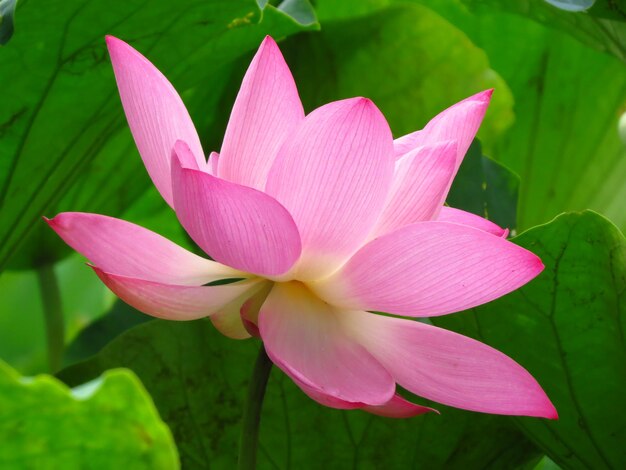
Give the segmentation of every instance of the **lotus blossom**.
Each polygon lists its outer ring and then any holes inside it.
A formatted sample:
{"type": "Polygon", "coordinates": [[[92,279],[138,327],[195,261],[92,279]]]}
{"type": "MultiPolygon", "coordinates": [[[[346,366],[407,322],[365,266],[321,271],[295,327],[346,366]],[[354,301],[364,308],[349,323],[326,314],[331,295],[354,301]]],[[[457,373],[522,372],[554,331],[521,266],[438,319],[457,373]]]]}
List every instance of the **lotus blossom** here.
{"type": "Polygon", "coordinates": [[[443,205],[451,182],[485,114],[492,91],[475,94],[440,113],[423,129],[395,140],[383,115],[368,98],[353,98],[329,103],[305,115],[294,80],[273,38],[264,39],[244,78],[233,108],[219,155],[212,152],[207,160],[187,109],[171,84],[146,58],[120,39],[106,38],[124,111],[141,157],[154,184],[192,239],[211,259],[203,258],[138,225],[102,215],[72,212],[60,214],[47,222],[65,242],[90,260],[97,275],[121,299],[146,314],[169,320],[190,320],[208,317],[222,333],[233,338],[261,337],[269,358],[315,401],[334,408],[361,409],[384,416],[408,417],[434,410],[407,401],[396,392],[397,385],[431,401],[479,412],[556,418],[556,410],[534,378],[511,358],[480,342],[415,319],[448,314],[491,301],[524,285],[540,273],[544,266],[536,255],[506,240],[507,231],[478,216],[443,205]]]}

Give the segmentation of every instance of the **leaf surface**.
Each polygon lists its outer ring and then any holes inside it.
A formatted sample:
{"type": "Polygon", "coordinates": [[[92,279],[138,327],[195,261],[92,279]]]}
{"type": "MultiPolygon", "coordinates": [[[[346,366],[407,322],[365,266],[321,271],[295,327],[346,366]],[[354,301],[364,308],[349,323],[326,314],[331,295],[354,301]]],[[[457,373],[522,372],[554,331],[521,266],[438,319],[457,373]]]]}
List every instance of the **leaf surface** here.
{"type": "Polygon", "coordinates": [[[150,469],[161,468],[174,469],[179,468],[178,456],[171,433],[159,416],[151,399],[137,378],[131,371],[118,369],[109,371],[85,384],[69,389],[57,379],[50,376],[22,377],[7,365],[0,361],[0,467],[14,469],[117,468],[150,469]]]}
{"type": "Polygon", "coordinates": [[[517,419],[519,426],[562,468],[623,468],[626,464],[626,449],[622,444],[626,438],[626,402],[622,399],[626,384],[626,240],[617,228],[597,213],[587,212],[561,215],[548,224],[531,229],[515,238],[514,242],[534,252],[541,257],[546,267],[543,273],[528,285],[498,300],[466,312],[434,319],[436,324],[477,338],[499,349],[517,360],[530,371],[543,387],[557,408],[560,417],[558,421],[517,419]]]}

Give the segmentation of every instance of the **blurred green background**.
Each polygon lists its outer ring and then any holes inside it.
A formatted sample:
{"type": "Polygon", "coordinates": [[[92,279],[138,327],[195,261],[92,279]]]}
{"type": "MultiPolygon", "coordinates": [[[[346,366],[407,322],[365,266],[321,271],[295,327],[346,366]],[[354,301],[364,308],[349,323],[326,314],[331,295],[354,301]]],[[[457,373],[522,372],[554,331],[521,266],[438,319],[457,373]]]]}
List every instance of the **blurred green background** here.
{"type": "Polygon", "coordinates": [[[546,272],[523,289],[482,307],[433,320],[437,324],[478,338],[515,358],[538,379],[559,410],[560,421],[489,416],[437,406],[443,413],[399,421],[323,408],[307,398],[277,370],[273,370],[262,420],[259,468],[369,468],[626,469],[626,263],[626,122],[618,124],[626,108],[626,4],[625,0],[412,0],[287,0],[280,2],[249,0],[91,0],[0,0],[0,360],[0,448],[0,469],[109,468],[234,468],[245,385],[259,344],[252,340],[237,342],[220,337],[207,320],[188,323],[153,321],[119,302],[40,219],[67,210],[101,213],[137,222],[193,249],[173,214],[151,184],[127,128],[103,38],[106,33],[122,38],[143,53],[170,79],[185,101],[207,151],[218,150],[234,98],[250,58],[266,34],[276,38],[291,68],[307,112],[328,101],[359,95],[371,98],[385,114],[396,137],[423,127],[438,112],[481,89],[496,88],[477,141],[469,151],[447,202],[487,217],[522,234],[513,240],[543,257],[546,272]],[[63,358],[48,358],[45,317],[55,302],[41,302],[41,288],[51,280],[65,320],[63,358]],[[24,377],[57,371],[59,379],[48,376],[24,377]]]}

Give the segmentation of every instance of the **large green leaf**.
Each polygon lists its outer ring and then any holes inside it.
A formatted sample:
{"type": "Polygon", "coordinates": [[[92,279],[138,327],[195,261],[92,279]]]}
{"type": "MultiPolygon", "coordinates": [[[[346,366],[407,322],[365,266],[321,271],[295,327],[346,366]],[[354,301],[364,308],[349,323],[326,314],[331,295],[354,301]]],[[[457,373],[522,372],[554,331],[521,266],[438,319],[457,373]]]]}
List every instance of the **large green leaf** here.
{"type": "MultiPolygon", "coordinates": [[[[537,458],[540,452],[503,417],[482,415],[440,407],[442,415],[427,415],[406,420],[397,420],[375,417],[360,411],[343,412],[322,407],[309,399],[276,368],[271,376],[262,416],[260,468],[489,468],[512,468],[537,458]]],[[[212,468],[233,468],[237,452],[237,441],[244,396],[259,342],[229,340],[215,331],[208,320],[180,323],[157,320],[133,328],[117,338],[92,359],[61,372],[61,378],[71,384],[87,380],[112,367],[127,366],[135,371],[151,394],[161,414],[173,431],[184,468],[204,468],[210,463],[212,468]]]]}
{"type": "MultiPolygon", "coordinates": [[[[427,121],[444,108],[476,92],[493,87],[498,89],[482,130],[483,142],[490,142],[512,123],[511,97],[506,85],[492,69],[483,51],[478,48],[458,29],[428,8],[413,4],[404,4],[384,9],[373,15],[350,17],[341,5],[337,5],[339,19],[329,14],[337,2],[317,2],[328,18],[320,33],[304,33],[287,40],[283,49],[294,74],[306,109],[311,109],[330,101],[353,96],[364,96],[372,99],[385,115],[395,136],[399,136],[422,127],[427,121]]],[[[367,4],[355,6],[354,14],[374,7],[367,4]]]]}
{"type": "Polygon", "coordinates": [[[93,469],[116,468],[149,469],[175,469],[179,467],[177,452],[170,431],[160,418],[149,396],[134,374],[127,370],[116,370],[105,372],[102,376],[71,390],[55,378],[50,376],[22,377],[4,363],[0,362],[0,467],[13,470],[30,469],[93,469]]]}
{"type": "Polygon", "coordinates": [[[556,28],[574,37],[582,43],[601,51],[609,53],[626,63],[626,3],[613,0],[601,0],[594,2],[587,0],[578,0],[581,6],[589,5],[594,3],[592,8],[587,11],[565,11],[547,3],[566,3],[562,0],[517,0],[513,2],[504,2],[497,0],[461,0],[472,8],[479,8],[483,11],[503,9],[525,16],[552,28],[556,28]]]}
{"type": "Polygon", "coordinates": [[[109,312],[97,319],[80,331],[80,332],[68,346],[65,351],[63,363],[67,366],[80,362],[96,354],[113,339],[132,327],[145,322],[151,320],[152,318],[134,309],[122,301],[118,299],[113,305],[109,312]]]}
{"type": "Polygon", "coordinates": [[[609,53],[626,63],[626,4],[613,0],[602,0],[595,2],[592,8],[587,11],[564,11],[548,4],[546,0],[518,0],[514,2],[503,2],[496,0],[463,0],[467,5],[502,9],[526,16],[551,28],[557,28],[569,34],[582,42],[600,51],[609,53]]]}
{"type": "MultiPolygon", "coordinates": [[[[39,216],[62,210],[78,210],[118,214],[137,198],[150,183],[128,132],[117,94],[103,39],[104,34],[112,34],[127,40],[148,56],[171,80],[189,106],[192,118],[204,125],[198,128],[204,138],[206,128],[216,116],[220,93],[229,78],[232,60],[257,47],[265,34],[273,34],[277,39],[316,25],[304,26],[272,5],[260,10],[255,0],[181,1],[158,0],[147,3],[141,0],[119,1],[107,3],[71,0],[63,2],[24,2],[18,5],[20,32],[0,52],[0,88],[2,95],[0,120],[0,270],[35,225],[45,230],[39,216]],[[211,91],[210,99],[205,99],[207,90],[211,91]]],[[[58,259],[59,250],[27,242],[28,252],[19,257],[19,268],[58,259]]],[[[218,147],[219,141],[205,142],[207,152],[218,147]]]]}
{"type": "Polygon", "coordinates": [[[536,23],[530,19],[482,7],[474,16],[444,2],[435,2],[438,11],[462,29],[487,52],[492,66],[507,82],[515,97],[515,124],[490,149],[490,155],[504,163],[519,175],[521,180],[518,227],[523,229],[546,222],[563,211],[591,208],[604,214],[622,228],[626,227],[626,213],[623,209],[623,202],[626,198],[626,153],[618,135],[618,119],[626,103],[626,70],[621,62],[607,55],[586,47],[564,33],[536,23]]]}
{"type": "Polygon", "coordinates": [[[557,463],[565,468],[626,468],[626,426],[626,402],[624,398],[626,383],[626,240],[617,228],[598,214],[589,211],[560,216],[549,224],[532,229],[513,239],[516,243],[537,253],[546,265],[545,271],[534,281],[514,293],[488,304],[463,313],[433,319],[436,324],[479,338],[517,359],[536,377],[553,401],[561,419],[553,422],[524,419],[518,419],[520,427],[557,463]]]}

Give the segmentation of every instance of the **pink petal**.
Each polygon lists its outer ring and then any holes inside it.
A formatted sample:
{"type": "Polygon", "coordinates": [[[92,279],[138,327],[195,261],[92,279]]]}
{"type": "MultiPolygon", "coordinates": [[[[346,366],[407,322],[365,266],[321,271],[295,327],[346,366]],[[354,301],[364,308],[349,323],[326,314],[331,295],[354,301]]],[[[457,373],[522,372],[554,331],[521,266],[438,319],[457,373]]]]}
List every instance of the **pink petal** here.
{"type": "Polygon", "coordinates": [[[371,101],[363,98],[356,98],[331,103],[317,109],[307,116],[295,133],[286,140],[269,174],[266,192],[282,203],[294,217],[302,238],[303,253],[301,261],[296,269],[299,280],[319,277],[332,271],[355,250],[368,234],[382,210],[392,177],[394,163],[391,133],[384,117],[371,101]]]}
{"type": "Polygon", "coordinates": [[[309,284],[324,300],[342,308],[383,312],[409,316],[437,316],[470,308],[490,301],[514,290],[527,283],[542,271],[543,265],[536,255],[506,240],[477,229],[453,223],[430,221],[409,225],[374,240],[363,247],[337,272],[323,281],[309,284]]]}
{"type": "Polygon", "coordinates": [[[395,390],[395,385],[389,373],[361,346],[343,331],[340,318],[341,312],[336,311],[310,293],[302,283],[276,283],[259,313],[259,329],[267,352],[272,361],[291,377],[303,384],[340,400],[375,405],[382,405],[390,400],[395,390]]]}
{"type": "Polygon", "coordinates": [[[171,154],[171,158],[179,158],[182,167],[190,169],[199,170],[202,168],[198,164],[194,155],[191,149],[187,143],[181,140],[177,140],[174,145],[171,154]]]}
{"type": "Polygon", "coordinates": [[[221,279],[245,277],[243,273],[195,255],[163,237],[147,229],[123,220],[96,214],[73,212],[66,212],[46,221],[66,243],[104,271],[120,275],[169,284],[186,285],[200,285],[221,279]]]}
{"type": "Polygon", "coordinates": [[[345,401],[323,392],[319,389],[304,382],[299,380],[290,373],[292,379],[301,390],[310,398],[324,406],[337,409],[351,410],[354,409],[360,409],[367,405],[361,404],[363,403],[345,401]]]}
{"type": "Polygon", "coordinates": [[[215,328],[224,335],[232,339],[246,339],[251,337],[251,336],[243,323],[240,313],[241,306],[245,303],[247,297],[240,297],[224,306],[210,316],[210,319],[215,328]]]}
{"type": "Polygon", "coordinates": [[[174,192],[174,204],[177,215],[182,225],[198,245],[215,260],[223,264],[251,273],[267,276],[283,274],[293,265],[300,255],[301,247],[298,230],[290,214],[276,200],[262,192],[217,178],[207,173],[181,167],[182,162],[174,157],[172,176],[174,192]]]}
{"type": "Polygon", "coordinates": [[[176,91],[165,77],[142,55],[126,43],[111,36],[107,36],[106,40],[124,110],[137,147],[149,174],[158,190],[169,205],[173,206],[170,170],[170,154],[176,140],[182,140],[189,144],[200,168],[205,168],[204,154],[196,130],[184,105],[176,91]]]}
{"type": "Polygon", "coordinates": [[[331,408],[348,410],[355,409],[360,409],[379,416],[394,418],[408,418],[430,412],[438,412],[433,409],[415,404],[408,401],[396,393],[386,404],[374,406],[345,401],[324,393],[316,388],[295,379],[293,380],[302,390],[305,394],[315,401],[323,405],[331,408]]]}
{"type": "Polygon", "coordinates": [[[258,280],[250,280],[238,283],[216,286],[183,286],[160,283],[108,273],[97,267],[93,266],[94,270],[103,282],[122,300],[143,313],[159,318],[171,320],[192,320],[205,317],[217,312],[227,304],[251,291],[260,284],[258,280]]]}
{"type": "Polygon", "coordinates": [[[211,152],[208,162],[208,166],[210,169],[209,173],[215,176],[217,176],[218,172],[219,156],[219,154],[215,152],[211,152]]]}
{"type": "Polygon", "coordinates": [[[386,206],[373,232],[370,237],[387,233],[406,225],[435,218],[443,205],[454,176],[456,157],[456,142],[444,142],[417,148],[396,161],[394,179],[387,200],[386,206]]]}
{"type": "Polygon", "coordinates": [[[499,237],[506,238],[509,232],[508,229],[504,229],[484,218],[466,211],[450,207],[442,207],[440,212],[436,219],[437,221],[456,223],[472,227],[490,233],[499,237]]]}
{"type": "Polygon", "coordinates": [[[261,190],[264,188],[268,173],[280,146],[305,116],[292,75],[276,43],[271,37],[267,36],[263,42],[249,67],[242,84],[231,114],[221,150],[221,158],[219,176],[233,182],[261,190]]]}
{"type": "Polygon", "coordinates": [[[273,283],[266,282],[257,288],[255,288],[253,294],[241,297],[232,302],[210,317],[213,324],[221,333],[228,337],[235,339],[245,339],[251,337],[255,337],[260,338],[257,324],[259,311],[264,301],[273,287],[273,283]]]}
{"type": "Polygon", "coordinates": [[[502,353],[473,339],[417,321],[387,317],[365,312],[347,312],[347,320],[362,343],[392,374],[399,385],[418,395],[450,406],[487,413],[557,418],[556,410],[538,383],[524,368],[502,353]]]}
{"type": "Polygon", "coordinates": [[[432,408],[419,405],[410,402],[396,393],[393,398],[387,403],[381,406],[367,406],[363,408],[363,410],[375,415],[392,418],[408,418],[431,412],[439,413],[438,411],[432,408]]]}
{"type": "Polygon", "coordinates": [[[400,156],[417,147],[447,140],[456,141],[458,145],[456,168],[458,168],[481,124],[494,90],[490,89],[471,96],[445,110],[432,119],[423,130],[412,133],[399,138],[394,141],[395,155],[400,156]]]}

